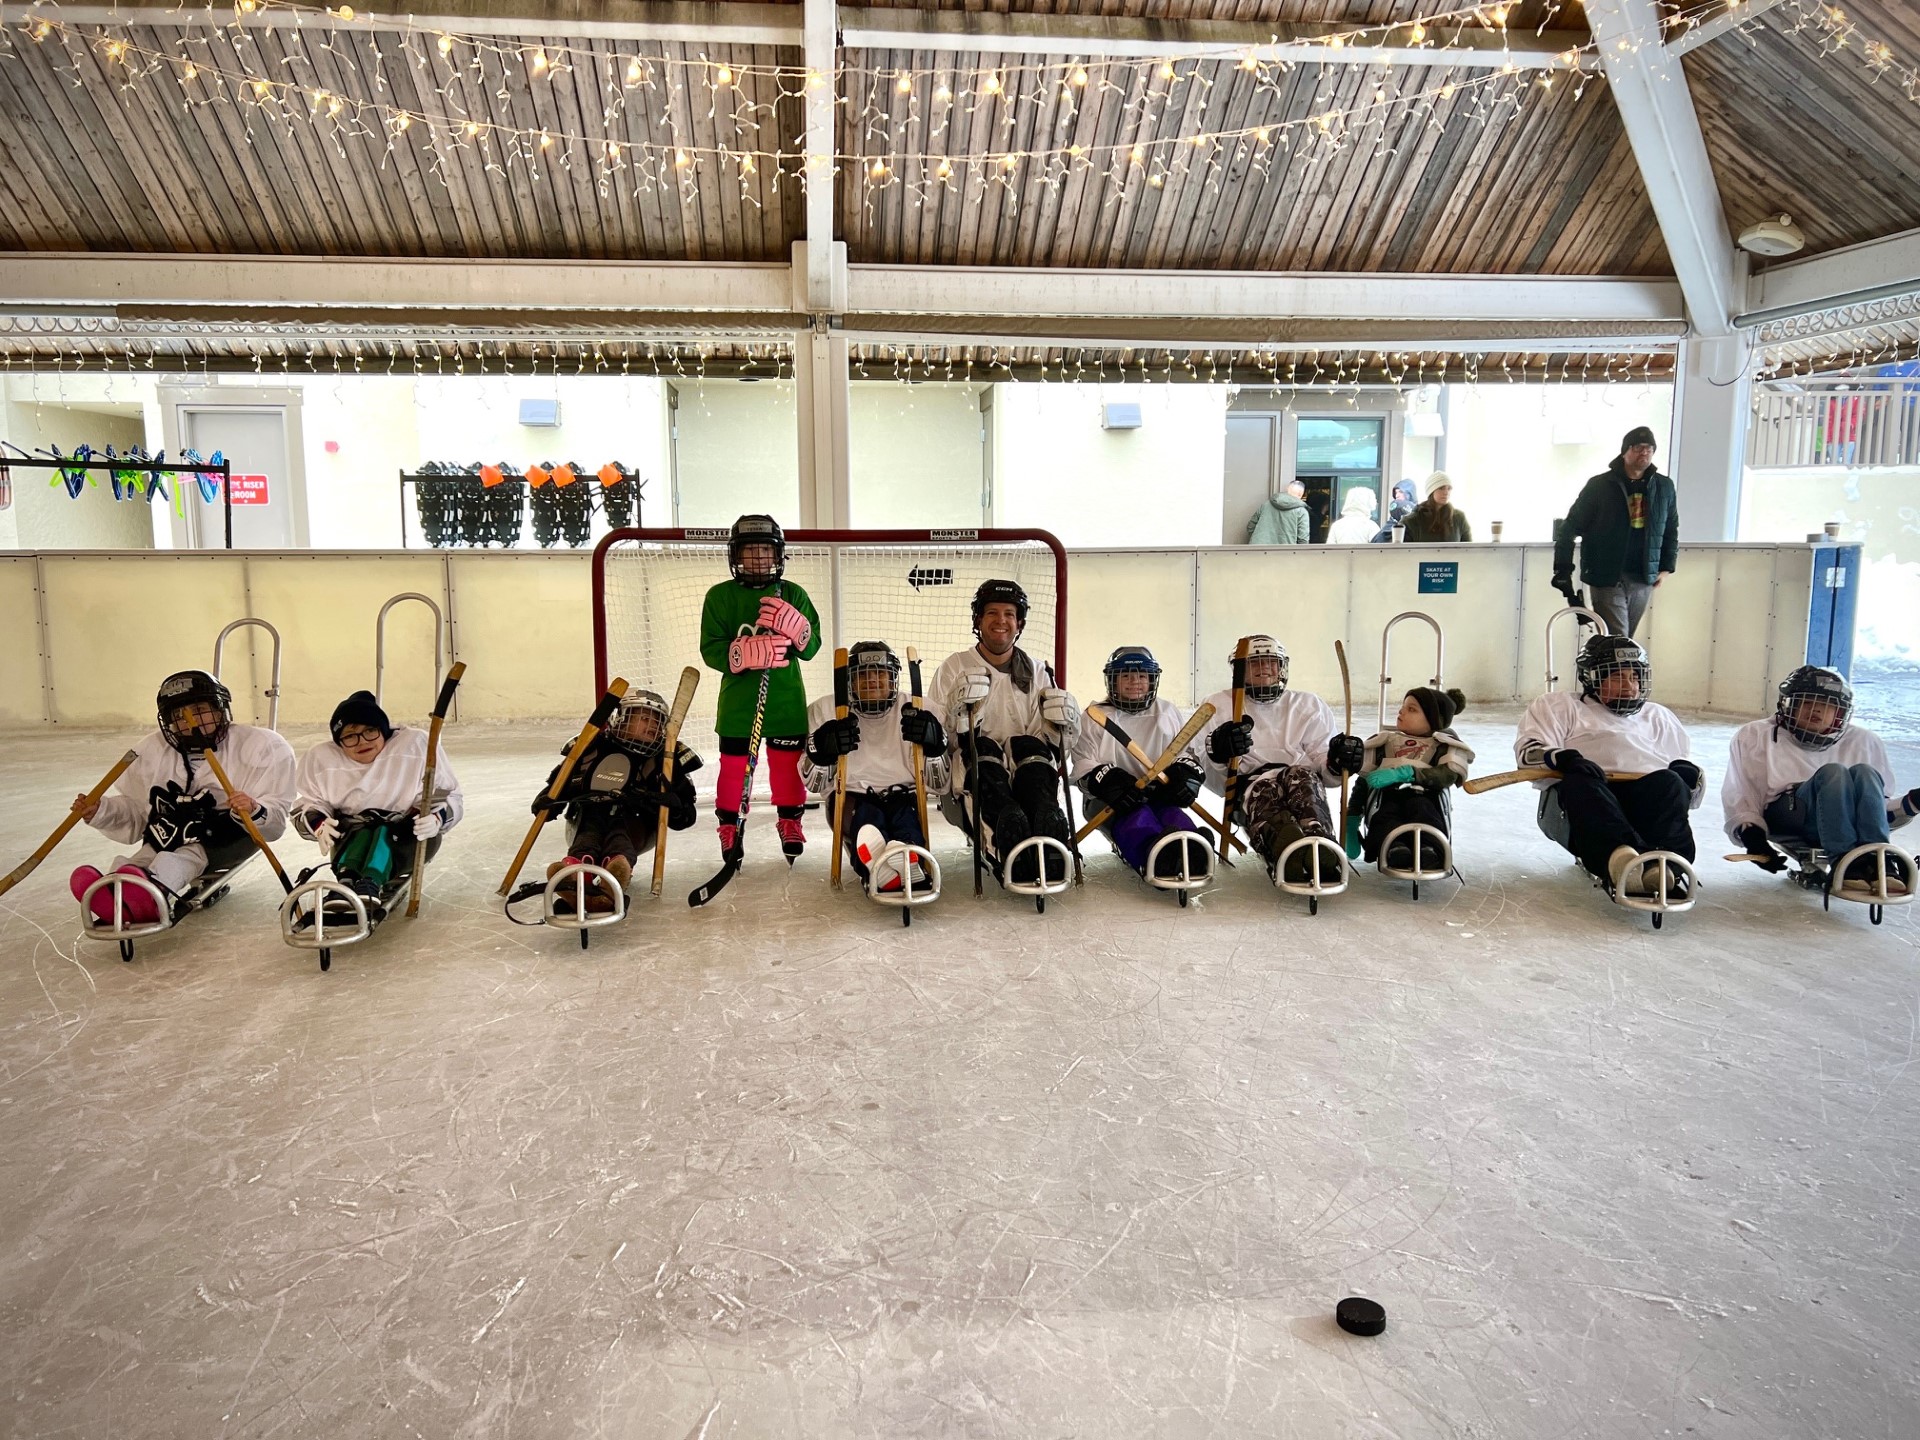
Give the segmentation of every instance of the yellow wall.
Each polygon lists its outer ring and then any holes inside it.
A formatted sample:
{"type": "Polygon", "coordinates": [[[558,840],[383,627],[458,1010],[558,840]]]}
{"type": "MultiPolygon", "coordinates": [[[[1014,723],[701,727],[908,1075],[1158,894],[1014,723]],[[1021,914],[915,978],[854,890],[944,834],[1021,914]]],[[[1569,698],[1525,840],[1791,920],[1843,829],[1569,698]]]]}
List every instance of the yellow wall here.
{"type": "MultiPolygon", "coordinates": [[[[0,512],[0,548],[43,549],[152,549],[153,523],[148,501],[115,501],[108,474],[96,471],[78,499],[70,499],[63,483],[49,484],[53,472],[14,471],[12,507],[0,512]]],[[[0,379],[0,437],[41,459],[41,450],[54,447],[69,455],[83,443],[99,451],[110,445],[118,452],[147,443],[143,418],[80,408],[62,401],[104,400],[104,377],[26,378],[0,379]]],[[[137,404],[134,383],[119,376],[118,399],[137,404]]]]}

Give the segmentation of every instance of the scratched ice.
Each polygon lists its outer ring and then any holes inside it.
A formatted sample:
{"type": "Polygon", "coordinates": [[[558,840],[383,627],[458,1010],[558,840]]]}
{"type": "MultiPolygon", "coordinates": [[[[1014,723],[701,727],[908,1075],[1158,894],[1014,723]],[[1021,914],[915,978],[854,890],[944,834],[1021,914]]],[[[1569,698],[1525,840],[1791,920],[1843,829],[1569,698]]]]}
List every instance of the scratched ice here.
{"type": "MultiPolygon", "coordinates": [[[[225,1436],[1610,1436],[1909,1435],[1920,1387],[1919,1158],[1920,931],[1909,908],[1878,927],[1720,856],[1715,800],[1697,816],[1706,897],[1662,932],[1610,906],[1533,830],[1531,792],[1514,788],[1461,802],[1457,843],[1468,886],[1431,885],[1419,902],[1370,874],[1312,918],[1245,864],[1186,912],[1089,847],[1086,886],[1040,914],[1008,895],[971,899],[964,847],[941,835],[950,893],[914,922],[824,885],[823,833],[790,873],[755,815],[747,870],[708,912],[683,903],[717,861],[709,828],[674,837],[665,898],[583,953],[570,935],[508,926],[491,897],[564,726],[454,732],[471,815],[429,877],[423,918],[395,921],[324,976],[270,928],[276,883],[257,868],[225,903],[120,962],[111,948],[77,943],[66,871],[113,848],[83,834],[0,904],[0,1287],[6,1324],[0,1390],[9,1434],[225,1436]],[[1357,1341],[1333,1327],[1334,1301],[1357,1291],[1387,1305],[1388,1333],[1357,1341]]],[[[0,740],[0,869],[17,863],[126,737],[67,733],[0,740]]],[[[1467,738],[1503,769],[1512,712],[1467,712],[1467,738]]],[[[1695,730],[1715,779],[1730,725],[1695,730]]],[[[1920,783],[1920,747],[1901,742],[1902,783],[1920,783]]]]}

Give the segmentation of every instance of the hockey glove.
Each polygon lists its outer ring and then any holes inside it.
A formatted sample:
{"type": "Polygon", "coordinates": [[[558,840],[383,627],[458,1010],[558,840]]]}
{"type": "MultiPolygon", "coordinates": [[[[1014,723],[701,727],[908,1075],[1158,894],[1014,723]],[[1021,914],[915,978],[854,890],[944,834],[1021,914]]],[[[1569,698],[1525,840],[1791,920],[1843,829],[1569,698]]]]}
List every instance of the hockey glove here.
{"type": "Polygon", "coordinates": [[[975,669],[965,670],[955,701],[957,705],[970,708],[983,704],[991,693],[992,677],[990,671],[975,669]]]}
{"type": "Polygon", "coordinates": [[[908,707],[903,709],[901,717],[901,734],[906,743],[920,747],[927,758],[937,759],[947,752],[947,740],[944,730],[930,713],[922,709],[908,707]]]}
{"type": "Polygon", "coordinates": [[[1552,579],[1552,587],[1556,590],[1566,599],[1569,606],[1580,606],[1580,599],[1578,593],[1573,585],[1570,573],[1556,573],[1552,579]]]}
{"type": "Polygon", "coordinates": [[[1600,766],[1584,757],[1578,750],[1572,749],[1549,750],[1545,756],[1548,767],[1558,771],[1563,778],[1578,777],[1598,783],[1606,783],[1606,773],[1600,766]]]}
{"type": "Polygon", "coordinates": [[[1201,768],[1191,760],[1182,759],[1171,764],[1148,787],[1148,797],[1153,804],[1162,808],[1184,809],[1192,805],[1199,796],[1204,777],[1201,768]]]}
{"type": "Polygon", "coordinates": [[[1251,719],[1243,719],[1237,722],[1229,721],[1217,726],[1210,736],[1208,742],[1208,754],[1215,762],[1224,765],[1234,758],[1246,755],[1251,751],[1253,723],[1251,719]]]}
{"type": "Polygon", "coordinates": [[[1382,766],[1361,776],[1361,781],[1371,789],[1378,789],[1400,784],[1411,783],[1416,777],[1415,767],[1408,765],[1386,767],[1382,766]]]}
{"type": "Polygon", "coordinates": [[[733,674],[771,669],[786,664],[791,643],[784,637],[777,635],[753,635],[735,639],[729,646],[729,667],[733,674]]]}
{"type": "Polygon", "coordinates": [[[1909,791],[1890,809],[1904,818],[1910,818],[1920,813],[1920,786],[1909,791]]]}
{"type": "Polygon", "coordinates": [[[1431,790],[1442,790],[1448,787],[1463,784],[1465,778],[1455,767],[1444,765],[1414,767],[1414,777],[1415,782],[1431,790]]]}
{"type": "Polygon", "coordinates": [[[1065,735],[1077,734],[1080,722],[1079,707],[1070,693],[1061,688],[1042,688],[1039,693],[1042,718],[1065,735]]]}
{"type": "Polygon", "coordinates": [[[311,809],[302,811],[295,811],[289,816],[297,834],[305,839],[312,840],[316,838],[317,827],[330,818],[324,810],[311,809]]]}
{"type": "Polygon", "coordinates": [[[808,741],[808,754],[817,764],[829,764],[857,749],[860,743],[860,730],[858,721],[850,717],[827,720],[813,732],[808,741]]]}
{"type": "Polygon", "coordinates": [[[812,626],[803,613],[786,601],[770,596],[762,600],[758,617],[758,628],[772,632],[787,639],[795,649],[804,649],[812,635],[812,626]]]}
{"type": "Polygon", "coordinates": [[[1690,792],[1699,789],[1703,772],[1698,765],[1688,759],[1678,758],[1669,763],[1667,768],[1680,777],[1690,792]]]}
{"type": "Polygon", "coordinates": [[[1331,738],[1328,748],[1326,766],[1329,771],[1337,775],[1359,773],[1364,763],[1364,745],[1358,736],[1340,734],[1331,738]]]}
{"type": "Polygon", "coordinates": [[[1119,813],[1126,813],[1145,802],[1145,793],[1136,786],[1134,778],[1112,765],[1100,765],[1090,772],[1085,781],[1086,789],[1104,805],[1119,813]]]}
{"type": "Polygon", "coordinates": [[[1778,873],[1785,868],[1786,862],[1769,842],[1765,827],[1756,823],[1738,827],[1737,838],[1748,854],[1758,857],[1759,867],[1771,873],[1778,873]]]}
{"type": "Polygon", "coordinates": [[[567,808],[569,802],[563,798],[550,798],[546,791],[543,790],[535,796],[530,808],[532,814],[545,816],[550,819],[563,813],[567,808]]]}
{"type": "Polygon", "coordinates": [[[417,841],[424,842],[440,836],[445,828],[445,816],[438,807],[423,815],[415,816],[413,823],[413,838],[417,841]]]}

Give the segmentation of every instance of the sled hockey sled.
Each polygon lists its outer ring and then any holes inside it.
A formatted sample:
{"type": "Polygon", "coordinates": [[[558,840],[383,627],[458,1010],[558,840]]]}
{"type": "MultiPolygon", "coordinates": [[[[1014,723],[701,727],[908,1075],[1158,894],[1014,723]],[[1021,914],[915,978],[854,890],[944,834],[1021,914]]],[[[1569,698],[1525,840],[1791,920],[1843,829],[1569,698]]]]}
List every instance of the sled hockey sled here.
{"type": "Polygon", "coordinates": [[[1320,899],[1342,893],[1348,888],[1350,871],[1344,852],[1332,839],[1322,836],[1303,836],[1285,846],[1269,873],[1275,887],[1284,893],[1308,898],[1310,914],[1317,914],[1320,899]],[[1307,855],[1311,874],[1306,882],[1285,879],[1289,859],[1304,851],[1307,855]],[[1330,881],[1329,872],[1339,877],[1330,881]]]}
{"type": "MultiPolygon", "coordinates": [[[[1871,923],[1881,925],[1886,907],[1912,904],[1915,879],[1918,875],[1914,856],[1889,842],[1873,842],[1853,848],[1836,859],[1804,839],[1796,837],[1769,837],[1769,842],[1791,862],[1787,874],[1803,889],[1821,891],[1823,910],[1830,911],[1833,899],[1866,905],[1871,923]],[[1874,860],[1872,883],[1865,889],[1847,889],[1843,880],[1855,863],[1864,860],[1874,860]],[[1903,864],[1908,880],[1905,894],[1891,889],[1891,872],[1896,864],[1903,864]]],[[[1745,855],[1730,855],[1729,860],[1746,860],[1745,855]]]]}
{"type": "Polygon", "coordinates": [[[1146,858],[1143,879],[1153,888],[1175,893],[1180,907],[1187,907],[1192,893],[1210,887],[1216,879],[1214,851],[1197,831],[1174,830],[1164,835],[1154,842],[1146,858]],[[1162,875],[1159,870],[1160,857],[1171,845],[1179,845],[1180,866],[1176,872],[1162,875]],[[1192,865],[1196,850],[1201,856],[1204,865],[1198,869],[1192,865]]]}
{"type": "Polygon", "coordinates": [[[213,865],[177,896],[170,896],[147,876],[118,871],[105,874],[87,886],[78,901],[84,939],[117,944],[121,960],[129,963],[134,957],[135,941],[170,931],[190,914],[212,907],[225,898],[235,878],[253,862],[256,852],[249,851],[227,865],[213,865]],[[128,920],[125,908],[126,890],[131,887],[145,892],[160,913],[155,921],[128,920]],[[113,919],[102,922],[91,910],[92,899],[103,890],[112,892],[113,919]]]}
{"type": "Polygon", "coordinates": [[[884,862],[895,863],[903,882],[898,888],[887,890],[876,889],[868,882],[866,892],[875,903],[899,909],[903,927],[911,925],[913,908],[934,903],[940,896],[943,884],[942,871],[937,860],[927,848],[898,841],[889,844],[873,862],[874,869],[884,862]]]}
{"type": "Polygon", "coordinates": [[[1032,835],[1014,845],[999,861],[997,876],[1003,889],[1015,894],[1034,898],[1037,912],[1044,913],[1047,897],[1068,891],[1073,883],[1073,856],[1066,844],[1050,836],[1032,835]],[[1016,860],[1028,852],[1032,852],[1036,873],[1033,880],[1017,880],[1012,878],[1016,860]],[[1049,851],[1057,853],[1062,874],[1058,881],[1046,879],[1046,862],[1049,851]]]}
{"type": "Polygon", "coordinates": [[[1648,914],[1654,929],[1660,929],[1665,915],[1690,910],[1697,900],[1701,884],[1692,864],[1676,852],[1665,850],[1655,850],[1640,853],[1632,863],[1642,871],[1643,881],[1648,869],[1652,870],[1653,888],[1649,894],[1632,894],[1623,889],[1616,890],[1609,880],[1601,879],[1596,881],[1615,903],[1623,908],[1648,914]]]}

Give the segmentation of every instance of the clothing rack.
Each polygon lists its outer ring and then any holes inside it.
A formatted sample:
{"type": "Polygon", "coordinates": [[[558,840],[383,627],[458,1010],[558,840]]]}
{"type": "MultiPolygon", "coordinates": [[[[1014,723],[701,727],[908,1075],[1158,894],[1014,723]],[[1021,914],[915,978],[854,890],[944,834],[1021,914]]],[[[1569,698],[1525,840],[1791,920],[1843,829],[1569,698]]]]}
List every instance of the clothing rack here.
{"type": "Polygon", "coordinates": [[[17,470],[72,472],[139,472],[147,475],[204,476],[218,477],[224,516],[224,549],[234,549],[232,502],[230,487],[231,462],[223,461],[218,464],[144,460],[140,461],[119,460],[99,461],[22,459],[0,456],[0,482],[10,482],[10,471],[17,470]]]}

